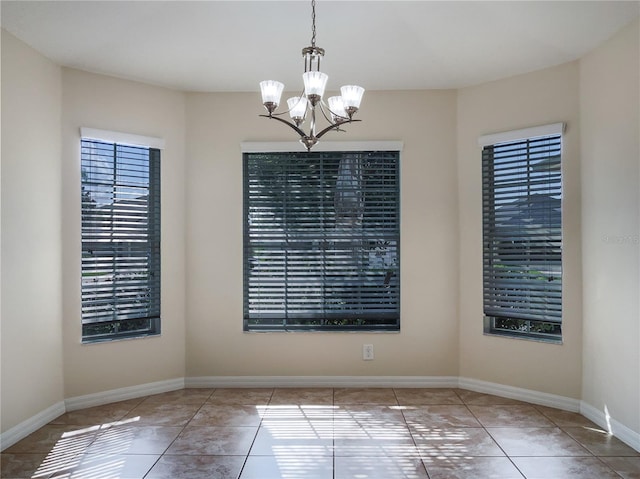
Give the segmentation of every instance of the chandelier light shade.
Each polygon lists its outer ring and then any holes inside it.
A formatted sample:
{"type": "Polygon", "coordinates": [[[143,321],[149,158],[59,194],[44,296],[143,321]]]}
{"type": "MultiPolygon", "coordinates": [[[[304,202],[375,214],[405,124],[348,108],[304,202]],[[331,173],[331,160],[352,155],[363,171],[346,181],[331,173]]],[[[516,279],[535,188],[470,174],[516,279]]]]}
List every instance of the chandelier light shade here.
{"type": "Polygon", "coordinates": [[[341,96],[331,96],[328,100],[329,109],[332,115],[332,119],[334,122],[338,121],[342,118],[346,118],[347,114],[345,109],[343,97],[341,96]]]}
{"type": "Polygon", "coordinates": [[[308,101],[306,97],[302,96],[300,97],[292,97],[287,100],[287,104],[289,109],[290,117],[296,124],[298,127],[305,119],[306,113],[308,105],[308,101]]]}
{"type": "Polygon", "coordinates": [[[312,33],[311,46],[303,48],[302,53],[304,59],[305,69],[303,76],[304,89],[301,95],[297,97],[292,97],[287,100],[287,111],[276,113],[285,85],[278,81],[270,80],[260,82],[263,104],[268,113],[260,116],[280,121],[293,129],[300,137],[300,142],[310,151],[322,136],[332,130],[341,131],[340,126],[347,123],[359,121],[352,118],[359,109],[365,89],[355,85],[342,86],[340,90],[341,96],[331,96],[326,103],[323,99],[328,80],[328,75],[320,71],[320,60],[324,56],[325,50],[315,45],[316,34],[315,17],[315,0],[312,0],[312,33]],[[317,121],[321,117],[329,124],[317,132],[317,121]],[[309,119],[308,131],[303,130],[304,124],[309,119]],[[288,112],[292,121],[282,118],[288,112]]]}
{"type": "Polygon", "coordinates": [[[343,101],[344,106],[348,114],[352,115],[359,109],[362,98],[364,93],[364,89],[362,87],[354,85],[341,86],[341,93],[343,101]]]}
{"type": "Polygon", "coordinates": [[[303,74],[303,80],[306,94],[308,99],[314,104],[321,100],[328,80],[328,75],[318,71],[308,71],[303,74]]]}
{"type": "Polygon", "coordinates": [[[282,93],[284,88],[284,84],[280,82],[276,81],[269,80],[267,81],[262,81],[260,84],[262,95],[264,105],[270,113],[278,107],[282,93]]]}

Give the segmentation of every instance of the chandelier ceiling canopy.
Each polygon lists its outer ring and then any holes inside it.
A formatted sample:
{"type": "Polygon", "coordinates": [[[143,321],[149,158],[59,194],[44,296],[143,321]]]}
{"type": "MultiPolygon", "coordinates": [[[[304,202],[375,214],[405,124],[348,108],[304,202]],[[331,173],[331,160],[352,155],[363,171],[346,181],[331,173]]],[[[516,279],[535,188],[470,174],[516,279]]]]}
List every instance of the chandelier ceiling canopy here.
{"type": "Polygon", "coordinates": [[[300,137],[300,142],[310,151],[322,136],[331,130],[342,131],[340,125],[357,121],[353,117],[360,107],[364,89],[356,85],[345,85],[340,88],[341,95],[329,97],[326,103],[323,98],[328,79],[328,75],[320,71],[320,62],[325,53],[324,49],[316,46],[316,25],[315,0],[312,0],[312,30],[311,45],[302,49],[302,55],[304,59],[304,68],[303,78],[304,88],[302,94],[287,99],[287,110],[276,114],[284,88],[284,83],[272,80],[260,81],[263,105],[269,114],[260,116],[280,121],[293,129],[300,137]],[[317,131],[317,119],[324,118],[329,125],[317,131]],[[308,133],[303,129],[308,119],[308,133]],[[290,120],[281,117],[288,113],[290,120]]]}

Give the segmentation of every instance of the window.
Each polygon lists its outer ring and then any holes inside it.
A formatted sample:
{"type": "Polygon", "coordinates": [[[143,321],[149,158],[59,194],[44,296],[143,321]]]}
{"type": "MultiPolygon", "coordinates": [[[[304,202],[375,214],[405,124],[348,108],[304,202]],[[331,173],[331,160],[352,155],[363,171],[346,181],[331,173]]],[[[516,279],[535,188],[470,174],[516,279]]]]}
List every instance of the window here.
{"type": "Polygon", "coordinates": [[[561,211],[562,197],[561,140],[562,124],[526,130],[488,137],[490,142],[484,145],[482,156],[483,198],[483,272],[484,326],[487,333],[556,341],[561,341],[562,307],[562,224],[561,211]]]}
{"type": "Polygon", "coordinates": [[[160,333],[160,149],[136,146],[83,137],[81,141],[82,254],[82,337],[84,342],[98,341],[126,337],[151,335],[160,333]]]}
{"type": "Polygon", "coordinates": [[[399,330],[400,287],[399,176],[399,151],[359,151],[354,152],[270,153],[244,153],[244,330],[399,330]]]}

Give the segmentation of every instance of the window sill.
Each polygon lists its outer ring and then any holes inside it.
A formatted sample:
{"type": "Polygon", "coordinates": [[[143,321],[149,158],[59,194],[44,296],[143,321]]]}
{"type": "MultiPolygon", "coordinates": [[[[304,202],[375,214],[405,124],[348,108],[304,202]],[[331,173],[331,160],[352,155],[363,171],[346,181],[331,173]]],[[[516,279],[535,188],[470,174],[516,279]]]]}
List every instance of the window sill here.
{"type": "Polygon", "coordinates": [[[355,329],[269,329],[265,328],[263,329],[244,329],[242,333],[254,334],[277,333],[275,334],[284,333],[300,333],[323,334],[333,334],[335,333],[342,334],[398,334],[402,331],[399,329],[363,329],[359,330],[355,329]]]}
{"type": "Polygon", "coordinates": [[[544,337],[531,334],[523,333],[511,333],[507,331],[484,331],[484,336],[500,337],[510,339],[522,340],[538,342],[550,344],[563,345],[563,339],[555,337],[544,337]]]}
{"type": "Polygon", "coordinates": [[[80,340],[82,345],[100,344],[132,340],[147,339],[161,336],[161,333],[157,332],[158,333],[146,333],[109,337],[104,337],[84,339],[80,340]]]}

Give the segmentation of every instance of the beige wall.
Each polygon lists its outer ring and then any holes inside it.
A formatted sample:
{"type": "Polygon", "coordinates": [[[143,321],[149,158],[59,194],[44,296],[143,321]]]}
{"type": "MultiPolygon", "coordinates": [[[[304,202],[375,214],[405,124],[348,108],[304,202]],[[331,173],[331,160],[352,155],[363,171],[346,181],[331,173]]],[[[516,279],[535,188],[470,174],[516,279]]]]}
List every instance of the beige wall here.
{"type": "Polygon", "coordinates": [[[402,329],[400,333],[243,333],[242,328],[242,174],[241,141],[292,141],[289,128],[256,116],[263,112],[259,94],[189,94],[187,98],[188,165],[187,180],[187,247],[188,275],[187,376],[268,375],[340,376],[359,375],[458,375],[457,283],[457,214],[455,144],[455,91],[416,91],[411,92],[366,92],[360,117],[364,123],[350,125],[348,135],[328,134],[329,140],[402,140],[404,144],[401,160],[401,293],[402,329]],[[362,360],[362,343],[374,343],[375,360],[368,362],[362,360]]]}
{"type": "Polygon", "coordinates": [[[640,434],[640,313],[638,304],[640,293],[639,265],[640,207],[640,150],[639,145],[640,129],[639,116],[640,104],[639,53],[640,35],[637,20],[606,43],[580,60],[580,84],[582,172],[582,212],[584,309],[583,400],[623,424],[640,434]]]}
{"type": "Polygon", "coordinates": [[[263,375],[333,376],[402,375],[468,377],[585,400],[635,431],[640,431],[639,282],[639,222],[638,21],[581,61],[456,91],[366,92],[360,123],[349,126],[347,135],[328,134],[330,140],[401,140],[402,329],[401,333],[246,333],[242,332],[242,141],[291,141],[291,130],[257,116],[261,111],[259,93],[187,94],[56,66],[8,34],[2,33],[2,432],[65,398],[179,377],[263,375]],[[568,123],[563,145],[564,179],[564,343],[560,345],[485,336],[482,332],[481,192],[479,135],[561,121],[568,123]],[[87,345],[80,345],[80,205],[79,128],[83,126],[166,138],[162,159],[162,337],[87,345]],[[361,359],[362,343],[374,343],[376,360],[367,363],[361,359]]]}
{"type": "Polygon", "coordinates": [[[477,379],[579,399],[581,392],[582,329],[581,324],[581,273],[579,131],[578,64],[574,62],[549,69],[459,90],[457,115],[458,179],[458,199],[460,207],[460,376],[477,379]],[[483,335],[483,321],[482,287],[481,150],[477,141],[480,135],[564,121],[567,126],[563,141],[563,345],[483,335]]]}
{"type": "Polygon", "coordinates": [[[184,93],[64,68],[62,72],[63,99],[62,138],[63,266],[64,350],[65,397],[72,397],[152,382],[183,377],[185,361],[185,190],[185,122],[184,93]],[[162,259],[162,311],[161,336],[96,344],[81,345],[80,310],[80,253],[81,249],[80,226],[80,126],[165,138],[166,146],[161,155],[162,259]]]}
{"type": "Polygon", "coordinates": [[[60,155],[61,75],[60,68],[3,30],[1,47],[2,77],[1,97],[2,105],[2,165],[2,242],[1,379],[1,430],[5,431],[51,406],[63,400],[61,273],[61,164],[60,155]]]}

